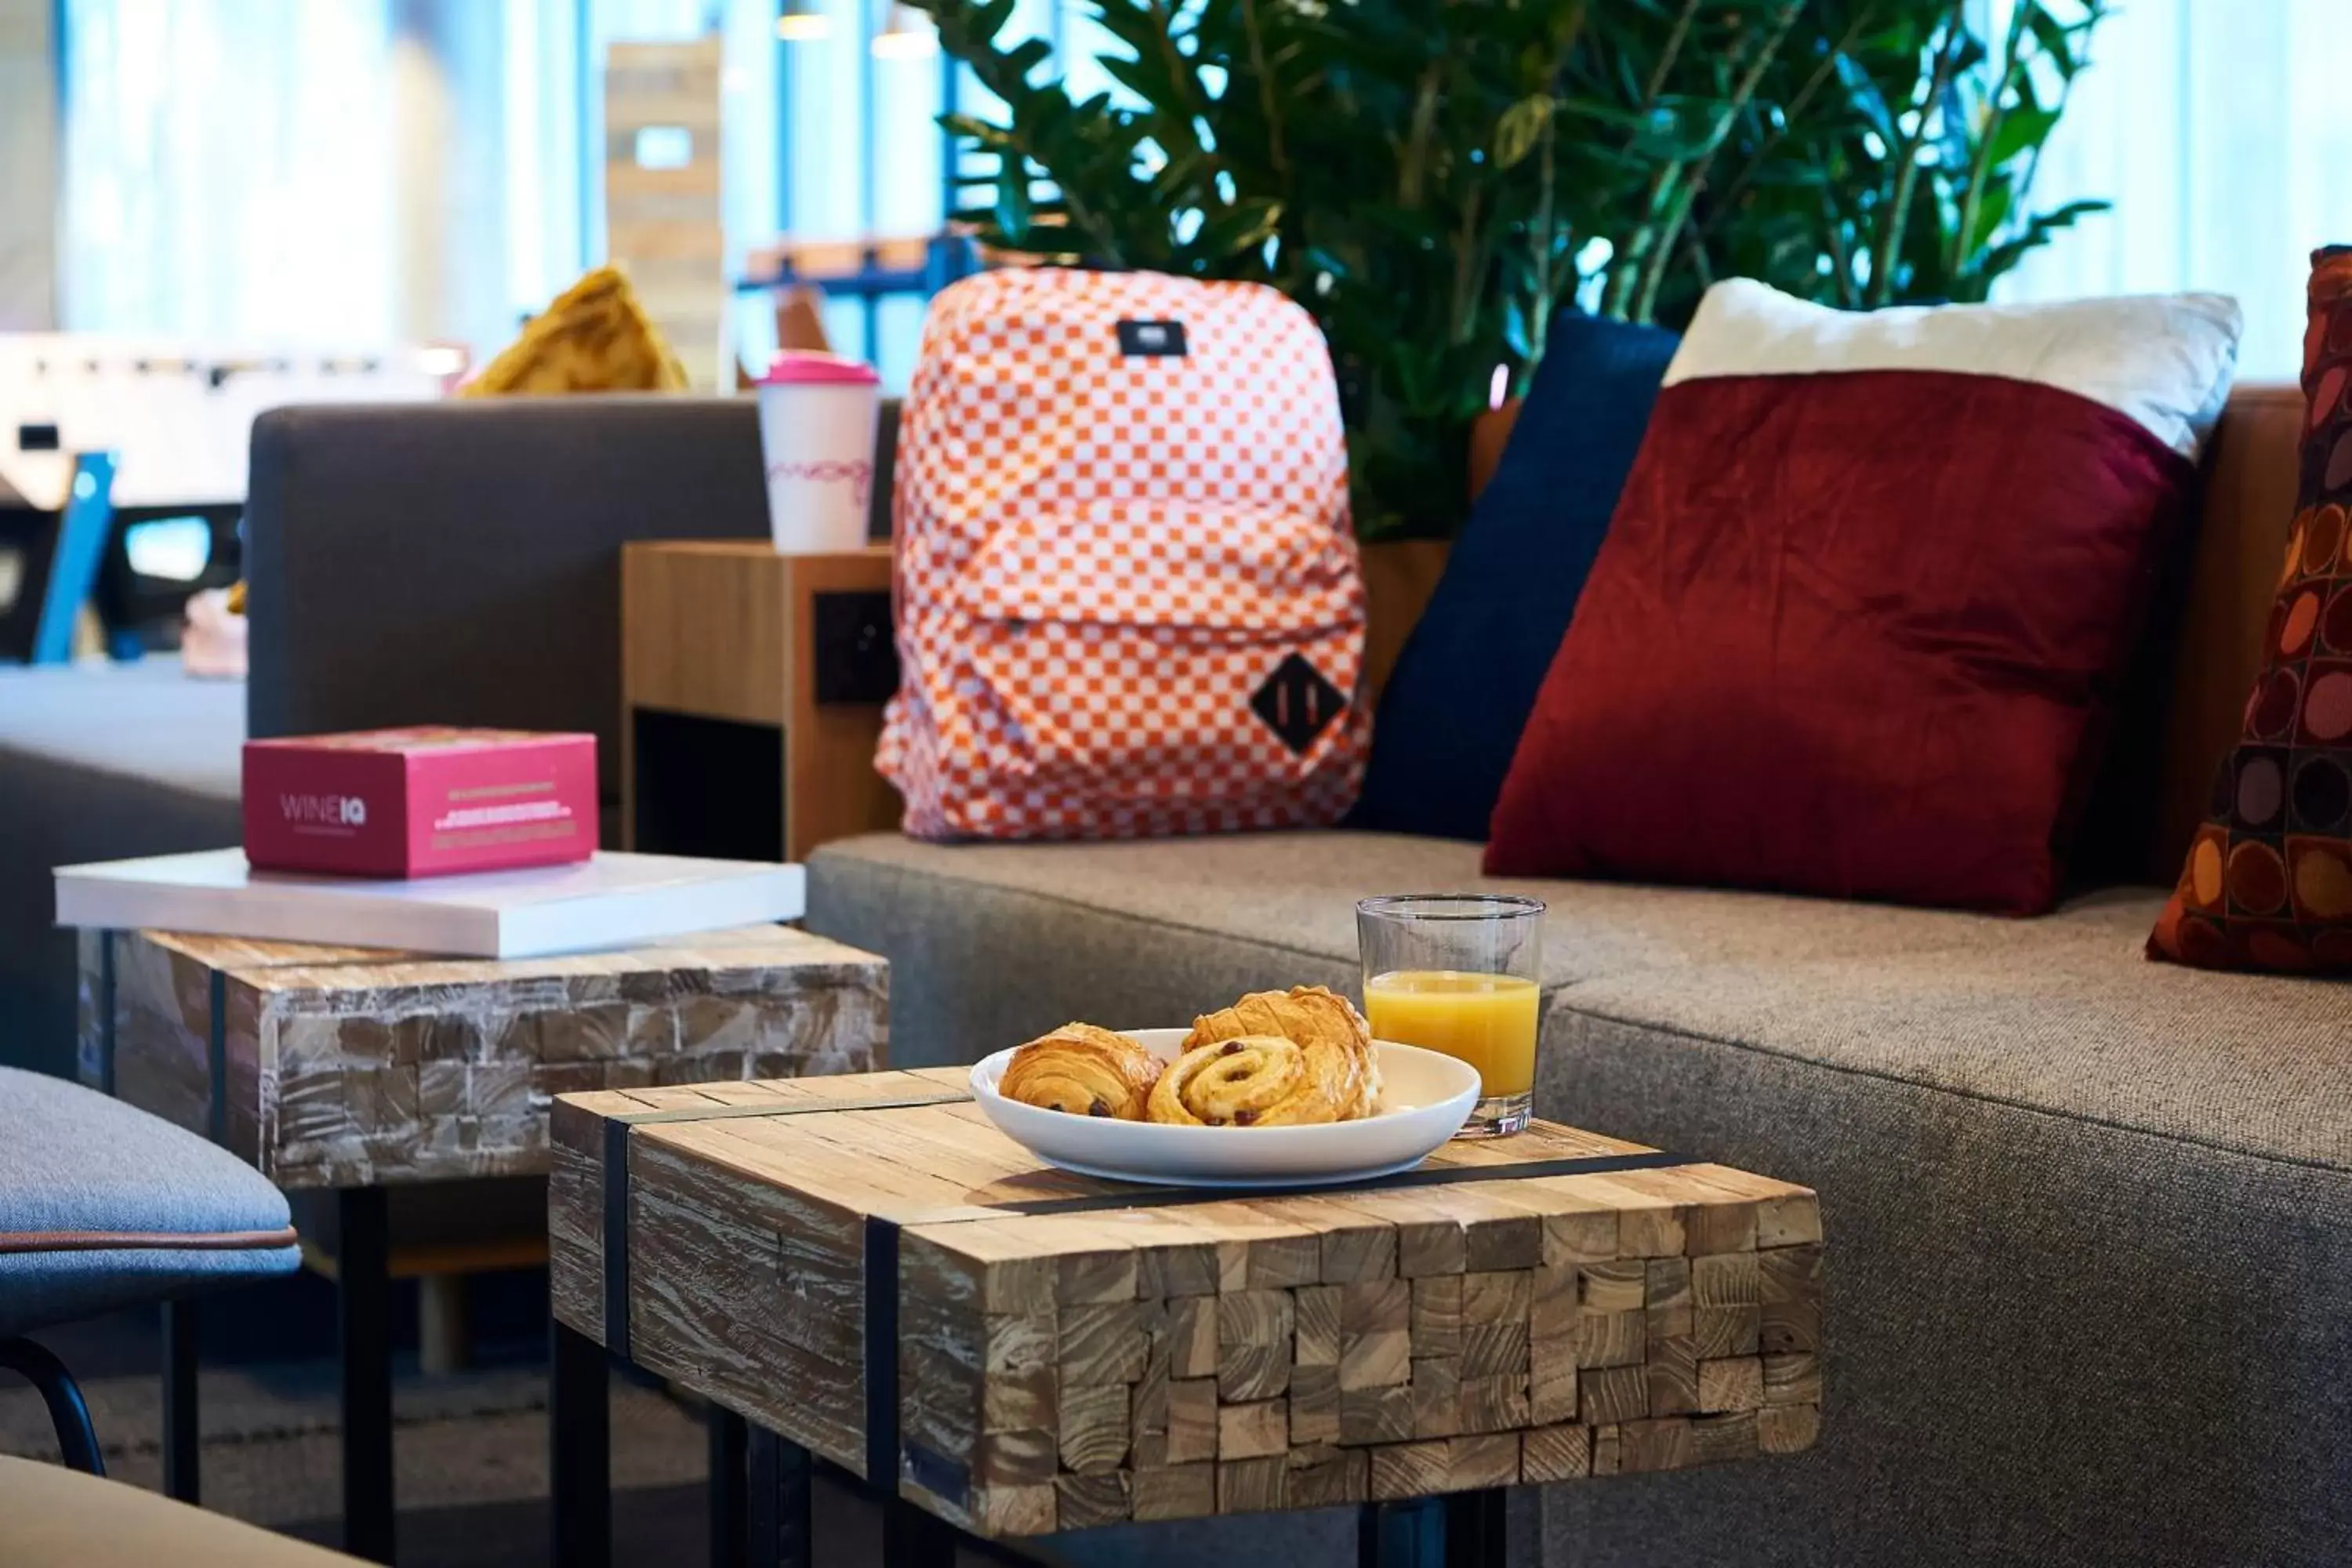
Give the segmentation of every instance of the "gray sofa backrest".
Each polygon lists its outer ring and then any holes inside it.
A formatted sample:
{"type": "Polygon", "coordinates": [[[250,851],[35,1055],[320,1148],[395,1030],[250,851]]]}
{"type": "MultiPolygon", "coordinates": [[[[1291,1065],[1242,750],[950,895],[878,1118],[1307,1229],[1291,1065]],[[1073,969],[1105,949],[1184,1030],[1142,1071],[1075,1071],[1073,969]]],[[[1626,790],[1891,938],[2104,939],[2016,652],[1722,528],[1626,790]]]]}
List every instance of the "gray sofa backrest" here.
{"type": "MultiPolygon", "coordinates": [[[[254,738],[426,721],[595,732],[606,802],[619,799],[619,552],[631,540],[765,537],[769,527],[753,400],[615,395],[285,408],[262,415],[253,428],[246,531],[251,638],[248,729],[254,738]]],[[[887,537],[887,481],[875,485],[877,528],[887,537]]],[[[886,476],[896,408],[887,407],[880,457],[886,476]]]]}

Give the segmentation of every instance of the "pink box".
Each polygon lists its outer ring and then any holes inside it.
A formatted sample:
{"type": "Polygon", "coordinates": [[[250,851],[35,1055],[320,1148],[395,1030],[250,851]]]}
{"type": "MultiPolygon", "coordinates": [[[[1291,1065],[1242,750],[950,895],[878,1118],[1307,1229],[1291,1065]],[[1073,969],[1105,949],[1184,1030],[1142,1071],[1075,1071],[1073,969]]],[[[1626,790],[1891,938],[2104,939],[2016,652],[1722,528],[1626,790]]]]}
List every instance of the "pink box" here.
{"type": "Polygon", "coordinates": [[[592,734],[420,727],[246,742],[243,753],[244,847],[248,862],[259,868],[404,879],[575,861],[590,858],[597,843],[598,805],[595,739],[592,734]]]}

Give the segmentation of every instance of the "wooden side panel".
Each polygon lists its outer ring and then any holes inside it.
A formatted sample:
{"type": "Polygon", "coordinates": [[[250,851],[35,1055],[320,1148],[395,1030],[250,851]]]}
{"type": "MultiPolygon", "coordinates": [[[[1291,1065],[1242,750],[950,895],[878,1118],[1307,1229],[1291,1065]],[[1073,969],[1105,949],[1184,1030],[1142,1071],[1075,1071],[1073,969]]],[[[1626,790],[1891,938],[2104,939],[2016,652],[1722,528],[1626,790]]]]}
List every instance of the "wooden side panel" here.
{"type": "Polygon", "coordinates": [[[226,1071],[225,1144],[288,1189],[546,1173],[549,1105],[561,1093],[686,1082],[726,1082],[870,1070],[887,1054],[887,964],[867,953],[781,927],[690,937],[625,952],[515,962],[462,961],[152,933],[122,933],[116,942],[116,1084],[120,1097],[199,1133],[208,1130],[213,981],[220,979],[226,1071]]]}
{"type": "Polygon", "coordinates": [[[623,552],[623,647],[625,703],[752,723],[781,724],[785,710],[785,559],[764,542],[662,542],[628,543],[623,552]]]}
{"type": "MultiPolygon", "coordinates": [[[[1447,1148],[1432,1163],[1483,1178],[1433,1187],[1282,1197],[1130,1193],[1137,1206],[1008,1215],[997,1205],[1042,1195],[1122,1194],[1116,1185],[1045,1171],[964,1103],[858,1110],[856,1101],[940,1080],[904,1074],[789,1086],[797,1095],[838,1097],[839,1110],[645,1128],[632,1173],[633,1335],[639,1362],[854,1467],[862,1462],[862,1237],[869,1215],[899,1222],[900,1489],[982,1534],[1016,1535],[1144,1520],[1307,1507],[1717,1463],[1805,1447],[1819,1430],[1823,1254],[1818,1204],[1808,1190],[1715,1165],[1514,1179],[1514,1165],[1627,1145],[1548,1124],[1508,1144],[1447,1148]]],[[[557,1299],[566,1321],[591,1321],[594,1234],[558,1215],[557,1299]]],[[[562,1108],[556,1136],[565,1150],[594,1131],[599,1102],[586,1096],[562,1108]]],[[[558,1166],[557,1205],[585,1215],[594,1192],[558,1166]]]]}
{"type": "Polygon", "coordinates": [[[209,1099],[210,971],[203,963],[147,932],[122,932],[116,938],[115,1077],[117,1098],[200,1135],[207,1132],[209,1099]]]}
{"type": "Polygon", "coordinates": [[[881,704],[817,702],[817,598],[824,594],[887,593],[892,585],[889,547],[877,546],[863,551],[786,557],[791,637],[787,657],[785,850],[788,860],[803,860],[815,847],[833,839],[895,828],[903,817],[903,804],[897,791],[874,770],[874,756],[881,733],[881,704]]]}
{"type": "Polygon", "coordinates": [[[604,1309],[604,1270],[603,1221],[604,1190],[601,1125],[583,1121],[576,1136],[566,1140],[559,1105],[551,1154],[549,1179],[549,1230],[550,1310],[555,1320],[600,1343],[607,1343],[604,1309]]]}
{"type": "Polygon", "coordinates": [[[634,1358],[647,1370],[673,1378],[856,1473],[864,1473],[862,1223],[856,1216],[716,1169],[667,1143],[633,1139],[630,1199],[632,1346],[634,1358]]]}
{"type": "Polygon", "coordinates": [[[626,546],[624,557],[624,822],[635,823],[633,711],[644,707],[781,729],[785,772],[783,837],[785,858],[795,861],[830,839],[895,827],[902,816],[899,796],[872,768],[883,715],[880,702],[818,702],[818,600],[822,595],[888,593],[892,582],[888,547],[788,556],[755,542],[649,542],[626,546]]]}

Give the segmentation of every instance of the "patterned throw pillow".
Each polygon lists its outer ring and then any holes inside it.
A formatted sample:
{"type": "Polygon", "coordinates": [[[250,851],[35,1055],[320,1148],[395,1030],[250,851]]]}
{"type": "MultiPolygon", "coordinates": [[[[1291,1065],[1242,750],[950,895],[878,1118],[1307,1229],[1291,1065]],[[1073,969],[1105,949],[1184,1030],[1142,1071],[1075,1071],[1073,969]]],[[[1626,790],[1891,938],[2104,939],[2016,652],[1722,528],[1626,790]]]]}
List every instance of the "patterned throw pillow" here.
{"type": "Polygon", "coordinates": [[[2150,957],[2214,968],[2352,972],[2352,246],[2316,251],[2308,289],[2303,384],[2308,401],[2298,504],[2265,637],[2264,663],[2249,697],[2242,738],[2217,771],[2210,816],[2193,840],[2179,885],[2147,943],[2150,957]]]}

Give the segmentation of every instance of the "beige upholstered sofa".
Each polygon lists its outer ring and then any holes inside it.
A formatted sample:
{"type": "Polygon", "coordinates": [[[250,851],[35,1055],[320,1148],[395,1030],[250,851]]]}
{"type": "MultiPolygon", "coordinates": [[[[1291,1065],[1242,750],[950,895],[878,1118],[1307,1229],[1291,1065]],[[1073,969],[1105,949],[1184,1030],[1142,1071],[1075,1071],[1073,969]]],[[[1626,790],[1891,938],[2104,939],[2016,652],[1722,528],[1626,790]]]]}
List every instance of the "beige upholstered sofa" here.
{"type": "MultiPolygon", "coordinates": [[[[2352,1541],[2352,991],[2338,983],[2224,975],[2146,963],[2140,950],[2163,891],[2129,882],[2089,890],[2047,919],[2021,921],[1727,891],[1482,879],[1475,844],[1318,831],[1106,845],[940,847],[877,835],[828,846],[811,861],[811,925],[892,959],[894,1057],[903,1065],[967,1060],[1076,1016],[1122,1026],[1178,1023],[1250,987],[1355,982],[1354,900],[1370,892],[1502,887],[1548,900],[1541,1113],[1816,1185],[1829,1234],[1827,1411],[1821,1446],[1790,1462],[1555,1487],[1515,1514],[1515,1539],[1553,1564],[2336,1563],[2352,1541]]],[[[2131,827],[2130,873],[2168,883],[2244,700],[2292,505],[2302,398],[2292,387],[2247,387],[2221,425],[2179,627],[2137,680],[2144,734],[2103,795],[2104,828],[2131,827]]],[[[1116,1543],[1121,1561],[1204,1561],[1204,1538],[1140,1531],[1116,1543]]],[[[1301,1562],[1347,1561],[1349,1521],[1292,1524],[1301,1562]]],[[[1264,1548],[1263,1524],[1235,1528],[1234,1550],[1264,1548]]]]}

